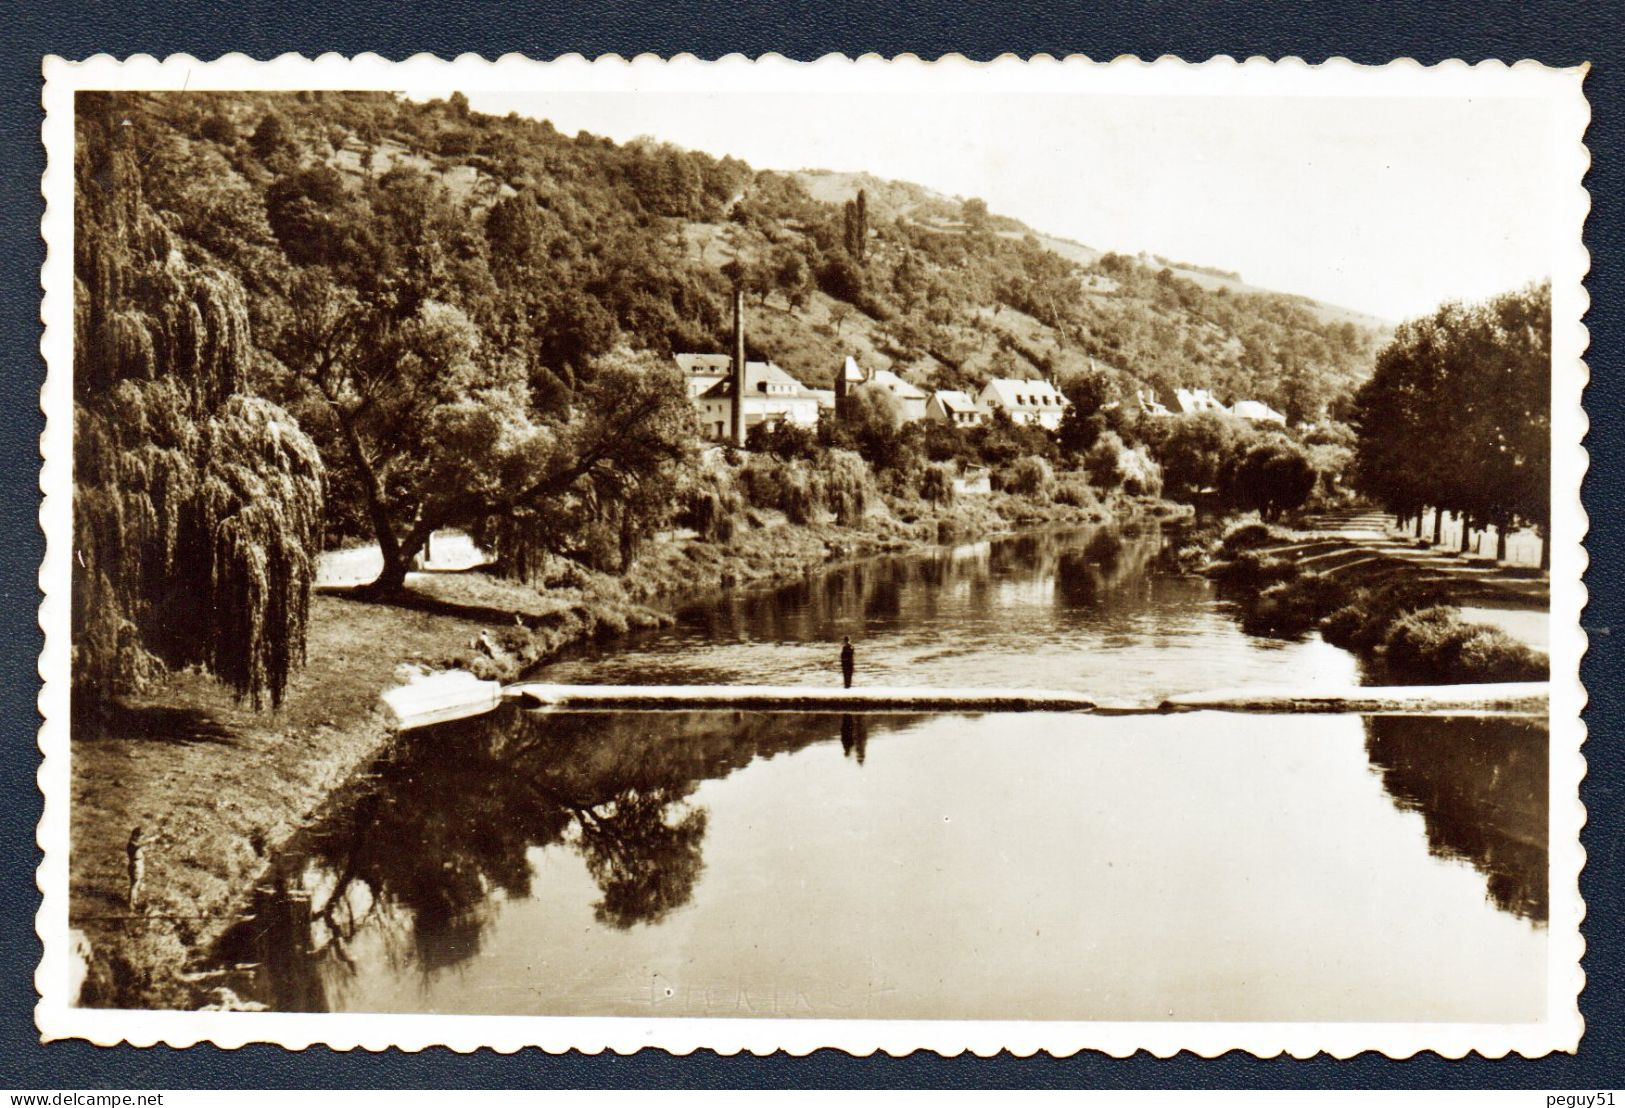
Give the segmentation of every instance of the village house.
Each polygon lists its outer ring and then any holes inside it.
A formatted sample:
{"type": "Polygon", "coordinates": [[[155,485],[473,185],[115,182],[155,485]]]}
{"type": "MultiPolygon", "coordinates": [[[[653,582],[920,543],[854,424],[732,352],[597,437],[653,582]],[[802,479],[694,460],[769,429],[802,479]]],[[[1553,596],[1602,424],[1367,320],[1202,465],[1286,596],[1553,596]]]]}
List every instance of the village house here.
{"type": "Polygon", "coordinates": [[[688,399],[694,400],[727,376],[731,368],[732,358],[729,354],[677,353],[673,357],[684,377],[688,399]]]}
{"type": "Polygon", "coordinates": [[[992,412],[1004,411],[1014,424],[1037,425],[1052,431],[1059,428],[1068,401],[1048,380],[1023,380],[993,377],[983,389],[978,398],[982,404],[992,412]]]}
{"type": "Polygon", "coordinates": [[[834,387],[838,408],[844,408],[843,400],[862,384],[874,384],[885,389],[897,400],[900,422],[907,424],[927,417],[928,393],[891,371],[884,369],[864,370],[852,356],[847,356],[841,369],[837,371],[834,387]]]}
{"type": "MultiPolygon", "coordinates": [[[[1287,422],[1285,415],[1261,402],[1248,399],[1240,400],[1228,407],[1214,397],[1210,390],[1177,388],[1174,393],[1180,414],[1218,413],[1231,415],[1255,424],[1268,424],[1284,427],[1287,422]]],[[[1142,413],[1155,417],[1164,417],[1174,414],[1159,401],[1154,392],[1136,391],[1136,399],[1142,413]]]]}
{"type": "Polygon", "coordinates": [[[1182,414],[1193,414],[1205,412],[1227,413],[1228,408],[1217,400],[1208,389],[1192,389],[1176,388],[1175,393],[1176,401],[1182,414]]]}
{"type": "Polygon", "coordinates": [[[889,370],[881,369],[873,372],[870,376],[870,382],[886,389],[898,402],[901,421],[907,423],[925,419],[928,397],[926,392],[889,370]]]}
{"type": "Polygon", "coordinates": [[[1267,423],[1283,427],[1287,424],[1286,415],[1261,402],[1253,400],[1242,400],[1236,402],[1231,409],[1231,414],[1254,423],[1267,423]]]}
{"type": "Polygon", "coordinates": [[[991,494],[991,470],[986,466],[962,465],[959,474],[952,482],[956,495],[986,496],[991,494]]]}
{"type": "MultiPolygon", "coordinates": [[[[746,365],[743,410],[745,432],[760,424],[784,421],[807,428],[817,427],[821,407],[818,395],[773,362],[748,361],[746,365]]],[[[696,399],[702,435],[714,441],[726,441],[730,438],[733,418],[734,382],[731,375],[724,375],[696,399]]]]}
{"type": "Polygon", "coordinates": [[[963,391],[939,389],[932,393],[926,409],[927,418],[938,420],[959,427],[973,427],[983,424],[991,418],[991,413],[986,406],[963,391]]]}

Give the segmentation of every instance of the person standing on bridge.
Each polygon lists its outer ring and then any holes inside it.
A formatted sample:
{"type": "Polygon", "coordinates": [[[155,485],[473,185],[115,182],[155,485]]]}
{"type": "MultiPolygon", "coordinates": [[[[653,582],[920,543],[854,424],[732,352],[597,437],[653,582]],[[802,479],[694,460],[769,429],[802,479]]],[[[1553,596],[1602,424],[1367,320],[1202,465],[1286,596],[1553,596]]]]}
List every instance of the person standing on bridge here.
{"type": "Polygon", "coordinates": [[[843,636],[843,643],[840,654],[840,665],[845,688],[851,689],[855,667],[855,652],[849,636],[843,636]]]}

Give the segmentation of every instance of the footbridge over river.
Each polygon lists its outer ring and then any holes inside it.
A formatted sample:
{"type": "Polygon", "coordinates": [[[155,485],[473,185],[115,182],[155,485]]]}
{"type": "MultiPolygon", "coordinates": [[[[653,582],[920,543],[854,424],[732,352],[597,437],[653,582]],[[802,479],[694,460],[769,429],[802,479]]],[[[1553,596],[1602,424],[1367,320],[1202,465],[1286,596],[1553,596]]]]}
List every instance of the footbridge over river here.
{"type": "Polygon", "coordinates": [[[1141,715],[1207,711],[1254,713],[1338,714],[1537,715],[1547,711],[1548,685],[1543,682],[1438,686],[1271,688],[1213,690],[1137,701],[1119,700],[1071,690],[975,688],[686,685],[650,686],[520,683],[506,687],[459,672],[439,674],[387,691],[381,699],[398,729],[411,729],[493,711],[504,699],[527,709],[628,711],[715,710],[830,713],[931,712],[1064,712],[1106,715],[1141,715]]]}
{"type": "Polygon", "coordinates": [[[1431,686],[1214,690],[1143,701],[1122,701],[1066,690],[971,688],[826,688],[783,686],[674,686],[656,687],[520,684],[504,689],[503,696],[527,707],[565,709],[662,710],[730,709],[756,711],[861,712],[931,711],[1084,712],[1099,714],[1146,714],[1204,711],[1267,713],[1494,713],[1527,714],[1546,710],[1547,686],[1544,682],[1431,686]]]}

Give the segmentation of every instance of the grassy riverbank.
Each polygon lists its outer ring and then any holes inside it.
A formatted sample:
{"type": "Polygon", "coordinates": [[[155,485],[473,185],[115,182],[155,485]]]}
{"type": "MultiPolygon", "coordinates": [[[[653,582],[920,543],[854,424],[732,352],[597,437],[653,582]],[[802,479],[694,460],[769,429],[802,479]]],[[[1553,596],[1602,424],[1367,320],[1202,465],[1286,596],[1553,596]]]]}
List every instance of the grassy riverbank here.
{"type": "Polygon", "coordinates": [[[574,642],[660,624],[677,604],[725,589],[786,581],[846,560],[1033,528],[1174,513],[1159,502],[1118,500],[1105,509],[1033,501],[997,494],[938,508],[899,502],[869,514],[858,528],[819,523],[791,526],[776,512],[753,511],[725,544],[675,536],[652,544],[624,578],[592,573],[570,563],[554,562],[537,586],[518,584],[484,572],[415,574],[398,602],[382,603],[337,589],[313,597],[305,667],[293,678],[281,709],[255,713],[214,681],[194,673],[174,673],[106,718],[76,720],[72,754],[73,788],[70,916],[94,951],[84,1003],[140,1007],[232,1003],[208,981],[187,972],[244,907],[272,852],[318,812],[328,795],[367,764],[392,738],[378,709],[378,693],[403,679],[407,667],[465,669],[505,681],[574,642]],[[125,845],[135,827],[144,828],[145,875],[139,913],[129,911],[125,845]]]}
{"type": "Polygon", "coordinates": [[[1387,679],[1399,684],[1441,684],[1546,680],[1549,666],[1544,652],[1497,626],[1462,618],[1462,608],[1542,613],[1549,608],[1546,580],[1540,573],[1425,548],[1386,533],[1274,527],[1243,520],[1196,535],[1183,553],[1187,564],[1199,565],[1237,605],[1243,628],[1259,636],[1295,638],[1316,630],[1330,643],[1361,655],[1387,679]]]}

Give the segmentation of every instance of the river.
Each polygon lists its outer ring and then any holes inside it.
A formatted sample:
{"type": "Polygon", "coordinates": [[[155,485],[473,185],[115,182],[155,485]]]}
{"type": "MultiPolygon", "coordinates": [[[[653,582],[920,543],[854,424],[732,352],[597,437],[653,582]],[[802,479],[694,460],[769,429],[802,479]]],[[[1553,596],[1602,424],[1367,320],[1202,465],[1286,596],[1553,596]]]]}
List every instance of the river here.
{"type": "MultiPolygon", "coordinates": [[[[1545,1004],[1547,725],[1537,719],[1196,714],[1134,718],[1048,714],[544,713],[505,708],[494,715],[409,734],[334,799],[323,818],[274,861],[271,881],[219,951],[245,995],[277,1009],[551,1014],[904,1018],[1363,1020],[1504,1022],[1540,1018],[1545,1004]]],[[[1357,682],[1357,662],[1314,637],[1287,643],[1244,636],[1202,580],[1158,572],[1159,533],[1038,534],[850,566],[780,590],[731,595],[684,612],[675,626],[561,660],[535,675],[549,681],[723,684],[836,682],[836,643],[853,637],[860,683],[1065,688],[1130,699],[1217,687],[1357,682]]]]}

